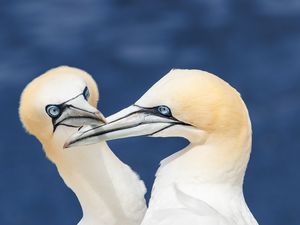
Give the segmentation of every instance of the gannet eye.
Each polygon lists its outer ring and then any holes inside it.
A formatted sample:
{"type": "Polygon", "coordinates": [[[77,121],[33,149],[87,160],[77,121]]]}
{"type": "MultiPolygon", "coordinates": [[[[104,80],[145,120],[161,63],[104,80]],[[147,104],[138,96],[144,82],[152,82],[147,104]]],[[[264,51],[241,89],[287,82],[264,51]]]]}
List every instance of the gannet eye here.
{"type": "Polygon", "coordinates": [[[83,92],[83,95],[86,100],[88,100],[90,96],[90,93],[88,88],[86,86],[83,92]]]}
{"type": "Polygon", "coordinates": [[[46,111],[48,115],[52,118],[58,118],[56,117],[60,116],[61,112],[61,110],[59,106],[55,105],[49,105],[46,107],[46,111]]]}
{"type": "Polygon", "coordinates": [[[159,113],[165,116],[172,116],[170,108],[166,106],[162,105],[160,106],[158,106],[157,109],[159,113]]]}

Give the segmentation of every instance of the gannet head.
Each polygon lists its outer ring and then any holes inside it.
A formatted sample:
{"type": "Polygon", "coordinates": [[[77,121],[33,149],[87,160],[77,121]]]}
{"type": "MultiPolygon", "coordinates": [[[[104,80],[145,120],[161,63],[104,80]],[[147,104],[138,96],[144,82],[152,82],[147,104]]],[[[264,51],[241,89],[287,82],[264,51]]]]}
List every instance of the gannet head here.
{"type": "Polygon", "coordinates": [[[192,143],[204,143],[212,139],[221,138],[229,140],[231,138],[236,139],[242,135],[249,137],[251,131],[251,127],[247,110],[243,101],[238,92],[227,83],[213,74],[198,70],[184,70],[176,69],[171,71],[146,92],[135,104],[107,118],[107,124],[99,127],[86,127],[76,133],[67,141],[66,146],[73,146],[87,144],[91,144],[103,140],[109,140],[133,136],[177,136],[186,138],[192,143]]]}
{"type": "Polygon", "coordinates": [[[77,131],[80,127],[84,125],[104,123],[104,119],[101,113],[96,109],[99,96],[97,86],[95,82],[89,74],[79,69],[64,66],[50,70],[38,77],[28,84],[21,95],[19,113],[21,121],[25,129],[31,134],[37,137],[43,145],[56,144],[60,144],[62,148],[65,141],[70,135],[77,131]]]}

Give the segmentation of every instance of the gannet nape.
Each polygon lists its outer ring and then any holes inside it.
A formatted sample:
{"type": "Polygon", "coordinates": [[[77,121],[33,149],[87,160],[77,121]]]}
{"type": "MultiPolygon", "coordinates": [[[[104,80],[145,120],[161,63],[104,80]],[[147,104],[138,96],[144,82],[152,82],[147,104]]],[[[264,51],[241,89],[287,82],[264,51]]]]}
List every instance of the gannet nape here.
{"type": "Polygon", "coordinates": [[[109,148],[105,142],[101,142],[90,146],[83,146],[75,148],[70,151],[63,149],[63,146],[68,137],[74,133],[84,125],[102,125],[106,122],[101,112],[97,110],[97,104],[99,97],[99,93],[96,83],[90,75],[84,71],[79,69],[65,66],[62,66],[57,68],[50,70],[33,80],[24,90],[21,97],[19,110],[20,118],[26,130],[40,141],[48,157],[56,166],[59,173],[68,187],[72,189],[80,202],[83,212],[83,217],[79,224],[84,225],[106,224],[111,225],[115,224],[134,225],[140,224],[146,209],[145,198],[144,200],[145,189],[144,184],[132,170],[118,159],[109,148]]]}
{"type": "Polygon", "coordinates": [[[133,105],[107,118],[107,124],[100,127],[86,126],[71,137],[66,143],[66,147],[90,144],[98,141],[144,135],[144,136],[161,137],[175,136],[186,138],[190,143],[187,147],[162,161],[155,180],[148,209],[142,225],[180,225],[184,224],[195,225],[214,225],[218,224],[227,225],[257,225],[256,221],[248,208],[244,198],[242,189],[244,176],[251,150],[252,134],[251,125],[247,109],[239,93],[227,83],[218,77],[205,71],[195,70],[183,70],[177,69],[171,71],[153,86],[133,105]]]}

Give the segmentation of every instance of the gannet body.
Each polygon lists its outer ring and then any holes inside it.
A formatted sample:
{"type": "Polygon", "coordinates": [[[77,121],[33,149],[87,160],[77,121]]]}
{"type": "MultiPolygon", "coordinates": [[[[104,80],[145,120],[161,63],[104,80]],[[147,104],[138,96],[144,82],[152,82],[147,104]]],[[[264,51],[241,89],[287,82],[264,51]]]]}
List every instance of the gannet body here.
{"type": "Polygon", "coordinates": [[[87,126],[76,133],[67,141],[67,147],[90,144],[99,141],[142,135],[156,137],[163,137],[174,136],[186,138],[190,143],[187,147],[163,160],[156,176],[148,209],[141,225],[254,225],[258,224],[248,208],[243,195],[243,181],[251,150],[252,134],[250,121],[247,109],[238,92],[227,83],[216,76],[200,70],[172,70],[152,87],[133,105],[109,117],[105,126],[87,126]]]}
{"type": "Polygon", "coordinates": [[[23,91],[20,103],[20,118],[26,130],[31,134],[37,137],[43,146],[45,152],[48,157],[56,166],[60,175],[63,179],[68,187],[71,188],[76,195],[81,205],[83,213],[83,217],[79,224],[84,225],[139,225],[143,217],[146,210],[146,206],[144,198],[145,190],[144,184],[130,168],[116,157],[105,142],[100,142],[94,145],[77,147],[71,150],[64,150],[63,146],[68,137],[79,129],[82,125],[103,124],[105,120],[100,112],[96,109],[99,96],[97,86],[94,80],[88,74],[81,70],[74,68],[63,66],[51,70],[33,80],[23,91]]]}

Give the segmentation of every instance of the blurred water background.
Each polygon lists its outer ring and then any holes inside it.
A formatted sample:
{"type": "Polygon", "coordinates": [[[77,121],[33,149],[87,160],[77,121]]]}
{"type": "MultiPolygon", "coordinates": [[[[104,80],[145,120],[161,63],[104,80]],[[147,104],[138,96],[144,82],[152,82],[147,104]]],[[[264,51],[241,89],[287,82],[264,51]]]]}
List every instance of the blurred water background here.
{"type": "MultiPolygon", "coordinates": [[[[80,207],[74,195],[64,184],[57,172],[55,166],[46,159],[38,141],[24,132],[18,118],[18,103],[20,94],[26,84],[38,75],[53,67],[64,64],[81,68],[92,74],[100,86],[101,96],[99,108],[106,116],[134,102],[154,83],[172,68],[195,68],[207,70],[220,76],[240,91],[249,109],[252,120],[254,135],[252,156],[245,179],[245,195],[250,208],[261,225],[299,225],[300,155],[299,141],[300,113],[300,1],[260,0],[245,1],[213,0],[169,0],[161,1],[113,0],[47,0],[43,1],[31,0],[22,1],[0,0],[0,120],[1,124],[0,137],[0,225],[74,225],[81,217],[80,207]]],[[[117,155],[137,171],[145,181],[150,192],[155,172],[161,159],[183,147],[187,143],[179,139],[162,139],[135,138],[110,142],[111,147],[117,155]]]]}

